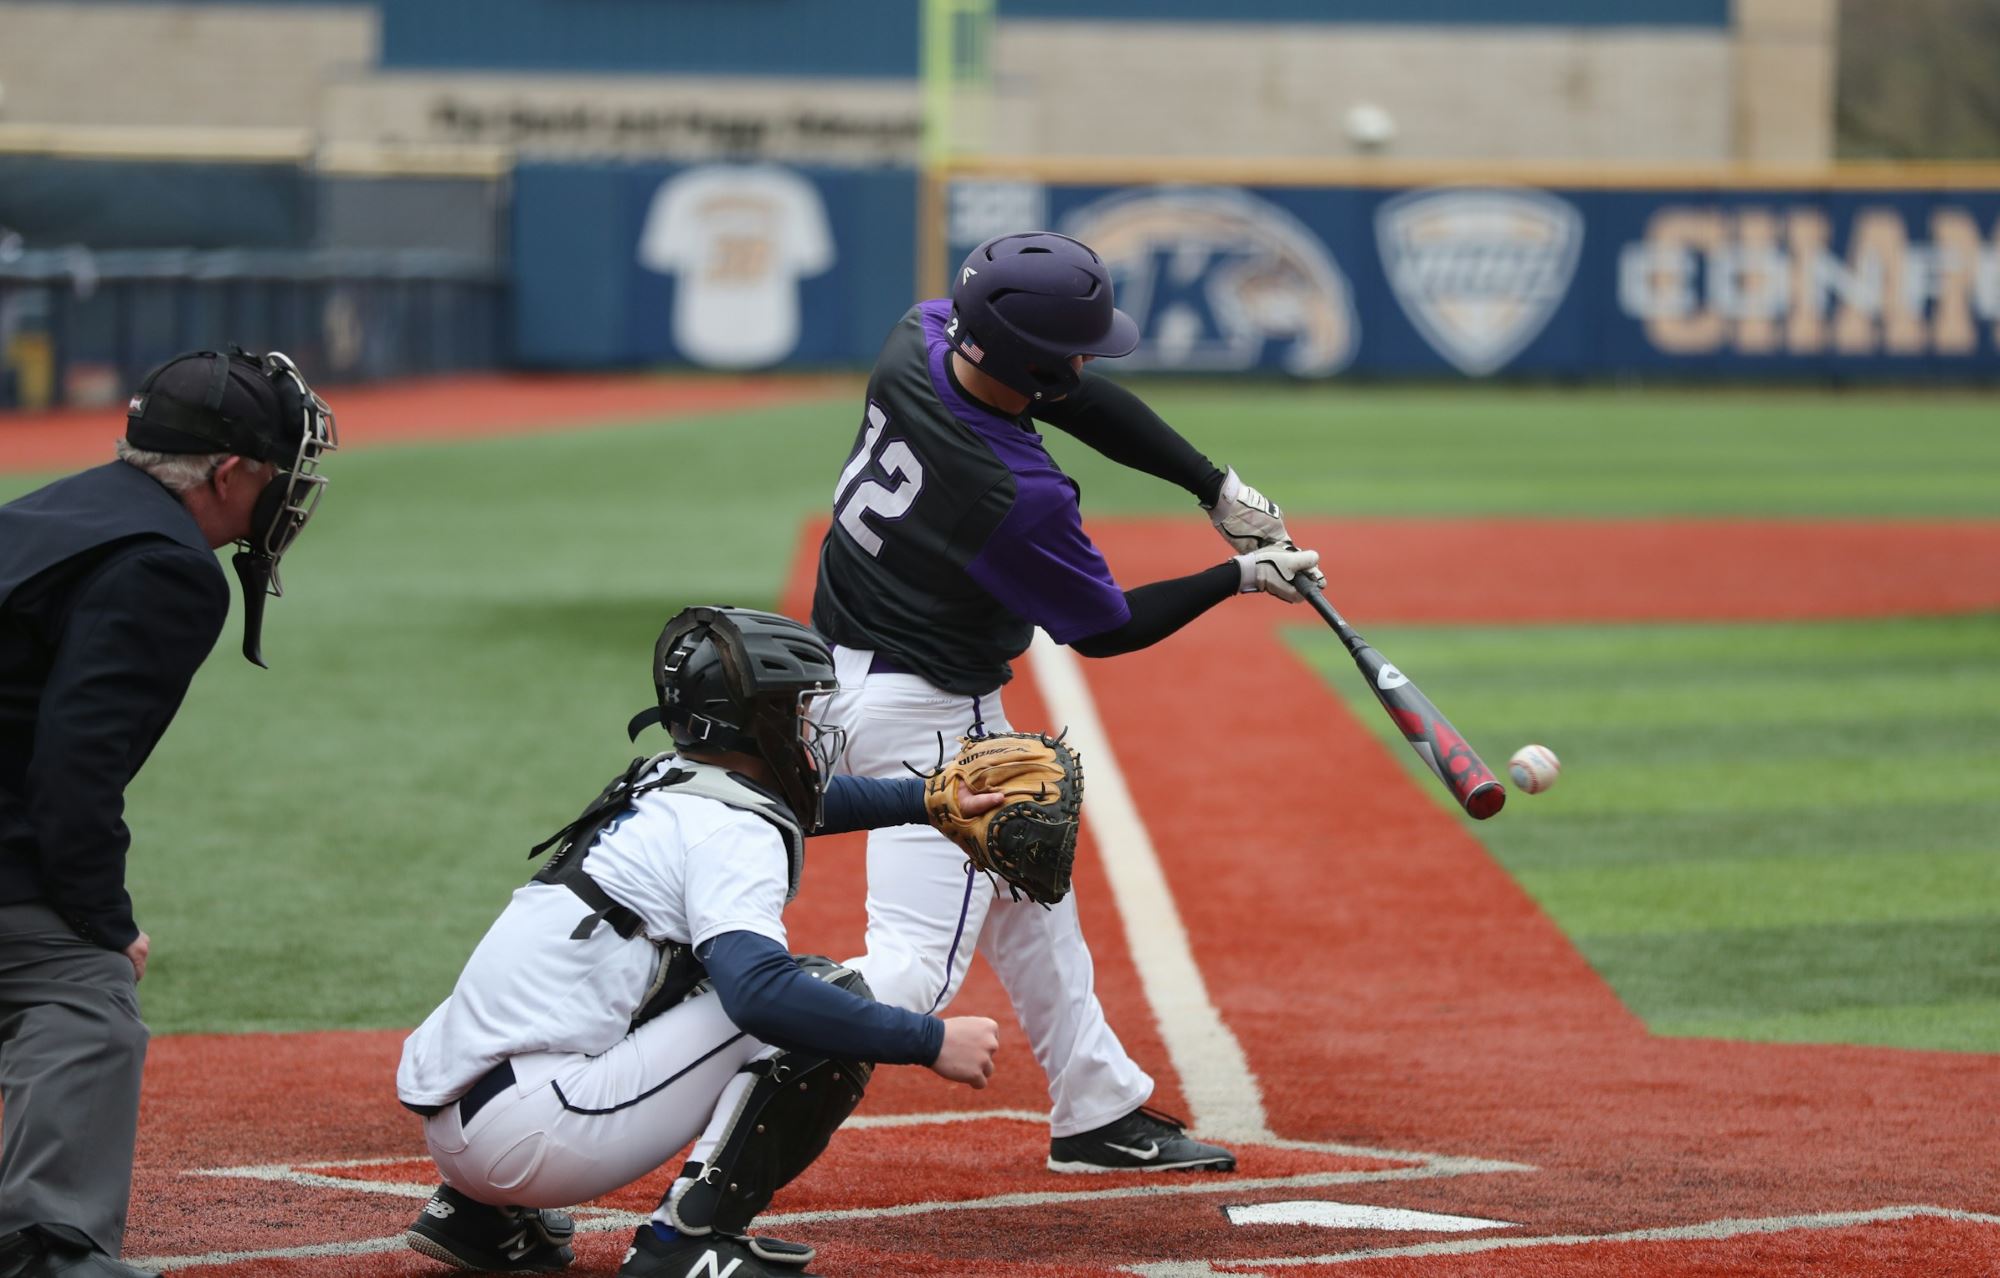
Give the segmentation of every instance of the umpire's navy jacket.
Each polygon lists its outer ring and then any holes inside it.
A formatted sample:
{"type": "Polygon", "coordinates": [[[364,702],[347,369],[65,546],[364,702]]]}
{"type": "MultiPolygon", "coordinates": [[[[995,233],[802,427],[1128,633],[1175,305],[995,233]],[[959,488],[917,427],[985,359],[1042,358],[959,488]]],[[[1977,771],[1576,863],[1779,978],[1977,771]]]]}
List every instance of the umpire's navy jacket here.
{"type": "Polygon", "coordinates": [[[194,673],[210,652],[227,617],[230,590],[216,558],[194,519],[175,495],[141,469],[114,461],[54,483],[0,507],[0,905],[39,900],[49,905],[87,940],[121,951],[139,936],[124,883],[129,834],[123,819],[123,794],[177,711],[194,673]]]}

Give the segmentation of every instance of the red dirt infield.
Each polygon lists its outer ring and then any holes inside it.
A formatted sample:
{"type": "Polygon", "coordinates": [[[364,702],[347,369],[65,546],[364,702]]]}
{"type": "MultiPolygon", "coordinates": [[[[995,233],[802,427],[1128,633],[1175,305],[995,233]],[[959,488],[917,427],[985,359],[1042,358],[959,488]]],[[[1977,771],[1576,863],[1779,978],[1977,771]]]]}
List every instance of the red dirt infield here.
{"type": "MultiPolygon", "coordinates": [[[[343,447],[393,442],[429,442],[544,431],[766,406],[819,397],[855,384],[852,378],[833,376],[649,377],[554,374],[487,374],[327,389],[343,447]]],[[[81,467],[110,459],[113,441],[123,433],[123,405],[105,408],[0,413],[0,473],[81,467]]]]}
{"type": "MultiPolygon", "coordinates": [[[[1062,1177],[1041,1171],[1043,1083],[983,965],[954,1010],[992,1013],[1008,1030],[997,1086],[975,1095],[912,1069],[882,1069],[855,1128],[774,1204],[768,1229],[813,1238],[826,1274],[1082,1275],[1337,1272],[1345,1275],[1991,1273],[2000,1265],[2000,1072],[1986,1056],[1845,1047],[1774,1046],[1651,1037],[1481,846],[1286,648],[1276,629],[1296,616],[1259,598],[1223,606],[1164,646],[1086,667],[1091,690],[1181,910],[1190,945],[1282,1140],[1336,1144],[1316,1151],[1245,1143],[1235,1177],[1062,1177]],[[1242,740],[1301,757],[1341,784],[1324,802],[1257,807],[1215,783],[1211,742],[1242,740]],[[1317,1199],[1496,1221],[1470,1233],[1231,1223],[1225,1207],[1317,1199]],[[869,1128],[885,1116],[976,1113],[987,1120],[869,1128]]],[[[437,1271],[394,1243],[429,1181],[414,1120],[395,1106],[389,1080],[401,1034],[165,1038],[153,1048],[129,1254],[162,1260],[280,1251],[293,1257],[199,1265],[189,1272],[411,1274],[437,1271]]],[[[1773,544],[1660,525],[1604,526],[1550,541],[1570,548],[1548,578],[1460,607],[1428,583],[1436,555],[1491,526],[1314,524],[1341,594],[1368,620],[1785,617],[2000,607],[2000,573],[1962,570],[1995,562],[1996,530],[1981,525],[1780,526],[1773,544]],[[1746,565],[1793,563],[1837,557],[1845,601],[1781,589],[1757,601],[1746,565]],[[1631,590],[1630,548],[1666,545],[1677,552],[1631,590]]],[[[1185,1105],[1091,836],[1087,835],[1077,883],[1106,1009],[1172,1109],[1185,1105]]],[[[846,954],[858,945],[862,888],[858,839],[822,840],[792,918],[799,948],[846,954]]],[[[1213,557],[1208,529],[1135,523],[1099,529],[1113,563],[1132,577],[1213,557]]],[[[579,1244],[579,1273],[610,1273],[630,1224],[663,1187],[664,1174],[594,1206],[579,1244]]],[[[1025,670],[1008,696],[1017,723],[1049,722],[1039,686],[1025,670]]],[[[816,530],[807,531],[789,602],[801,608],[816,530]]]]}
{"type": "MultiPolygon", "coordinates": [[[[1991,1056],[1848,1047],[1778,1046],[1652,1037],[1477,840],[1284,644],[1279,627],[1307,619],[1263,598],[1229,601],[1164,645],[1082,668],[1210,995],[1250,1074],[1224,1081],[1260,1098],[1272,1136],[1240,1142],[1235,1176],[1065,1177],[1043,1171],[1045,1089],[995,979],[979,964],[953,1011],[992,1014],[1004,1027],[1000,1075],[986,1093],[954,1088],[921,1070],[882,1068],[852,1130],[774,1203],[765,1228],[816,1242],[824,1275],[1210,1278],[1218,1274],[1571,1278],[1572,1274],[2000,1275],[2000,1072],[1991,1056]],[[1342,1203],[1484,1219],[1467,1231],[1233,1222],[1228,1209],[1279,1203],[1342,1203]],[[1289,803],[1251,801],[1254,760],[1292,758],[1338,784],[1289,803]],[[1241,787],[1220,782],[1218,764],[1244,772],[1241,787]]],[[[1300,534],[1325,548],[1334,601],[1363,629],[1381,623],[1799,619],[2000,610],[2000,524],[1815,522],[1311,521],[1300,534]],[[1548,551],[1534,573],[1485,572],[1502,537],[1527,532],[1548,551]]],[[[390,1081],[402,1032],[162,1037],[149,1058],[128,1255],[195,1274],[444,1274],[398,1241],[429,1182],[416,1120],[396,1106],[390,1081]]],[[[1103,832],[1088,824],[1075,886],[1106,1012],[1173,1112],[1217,1080],[1178,1075],[1111,887],[1103,832]]],[[[790,920],[795,948],[844,955],[859,948],[864,893],[859,839],[819,840],[790,920]]],[[[1199,520],[1091,524],[1121,576],[1138,581],[1214,562],[1219,545],[1199,520]]],[[[663,1172],[581,1213],[577,1273],[613,1273],[632,1223],[665,1185],[663,1172]]],[[[1023,663],[1007,698],[1016,725],[1052,724],[1052,695],[1023,663]]],[[[818,528],[803,534],[787,603],[803,614],[818,528]]]]}

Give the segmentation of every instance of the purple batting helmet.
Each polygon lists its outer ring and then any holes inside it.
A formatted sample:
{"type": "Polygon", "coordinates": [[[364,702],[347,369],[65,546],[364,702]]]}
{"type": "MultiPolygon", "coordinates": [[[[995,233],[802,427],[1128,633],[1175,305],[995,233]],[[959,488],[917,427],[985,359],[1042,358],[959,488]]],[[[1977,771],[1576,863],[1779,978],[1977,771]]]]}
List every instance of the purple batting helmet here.
{"type": "Polygon", "coordinates": [[[995,237],[973,249],[959,269],[952,292],[954,315],[948,332],[955,349],[989,376],[1036,401],[1057,398],[1075,389],[1081,380],[1068,361],[1075,355],[1118,357],[1131,353],[1141,339],[1134,319],[1114,307],[1112,279],[1102,259],[1091,248],[1072,238],[1049,232],[1026,232],[995,237]]]}

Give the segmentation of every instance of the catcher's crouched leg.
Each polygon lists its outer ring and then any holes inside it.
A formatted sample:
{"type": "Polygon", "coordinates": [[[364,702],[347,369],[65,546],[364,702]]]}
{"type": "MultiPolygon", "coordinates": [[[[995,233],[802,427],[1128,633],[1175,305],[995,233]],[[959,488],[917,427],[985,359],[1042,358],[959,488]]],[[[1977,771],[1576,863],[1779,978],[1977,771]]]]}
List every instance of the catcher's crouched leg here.
{"type": "MultiPolygon", "coordinates": [[[[741,1237],[774,1195],[823,1153],[837,1128],[858,1106],[874,1068],[872,1063],[830,1059],[801,1052],[785,1051],[751,1062],[742,1072],[755,1080],[742,1090],[707,1161],[689,1161],[670,1190],[666,1204],[671,1225],[682,1234],[699,1237],[715,1232],[741,1237]]],[[[800,967],[863,998],[872,996],[860,973],[819,956],[799,956],[800,967]]],[[[747,1242],[761,1258],[795,1266],[811,1262],[812,1248],[754,1237],[747,1242]]]]}

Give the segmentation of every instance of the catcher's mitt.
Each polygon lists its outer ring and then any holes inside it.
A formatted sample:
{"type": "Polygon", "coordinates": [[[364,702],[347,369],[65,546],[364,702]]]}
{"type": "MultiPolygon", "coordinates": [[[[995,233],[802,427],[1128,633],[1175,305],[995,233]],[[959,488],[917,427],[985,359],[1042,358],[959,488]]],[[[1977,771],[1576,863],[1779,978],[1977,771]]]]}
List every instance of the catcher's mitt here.
{"type": "Polygon", "coordinates": [[[1048,905],[1061,901],[1070,888],[1083,793],[1083,776],[1077,756],[1061,739],[1030,732],[961,737],[959,754],[925,776],[925,806],[931,823],[962,847],[974,867],[1005,879],[1014,895],[1048,905]],[[969,817],[958,808],[958,784],[962,781],[970,791],[1003,793],[1006,801],[990,813],[969,817]]]}

